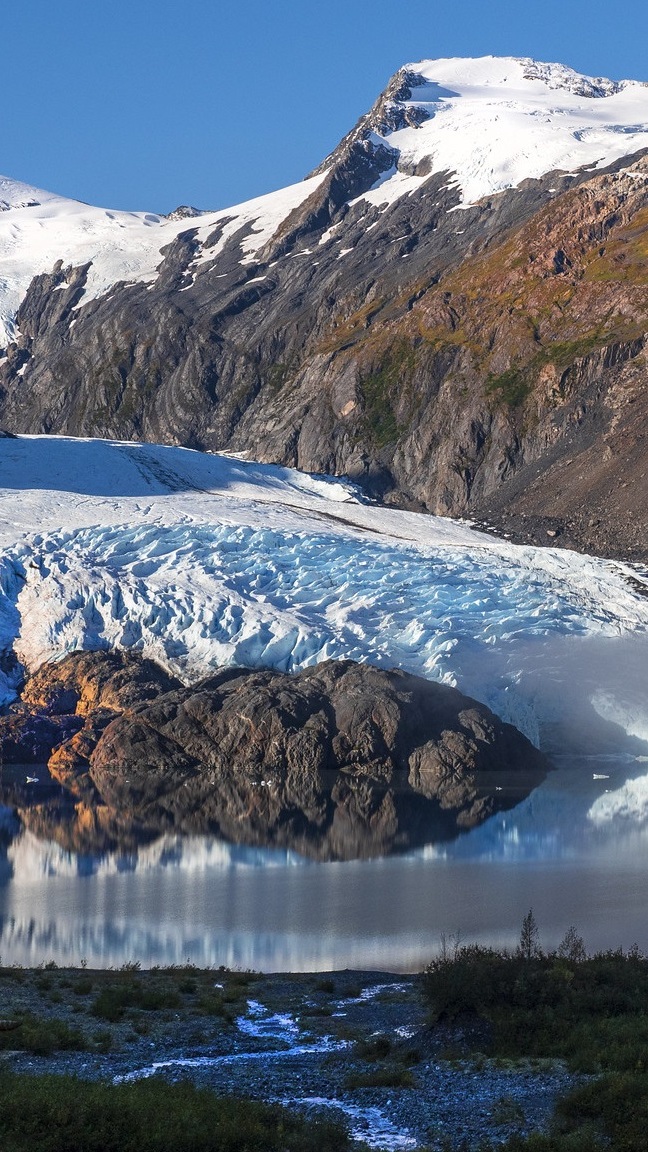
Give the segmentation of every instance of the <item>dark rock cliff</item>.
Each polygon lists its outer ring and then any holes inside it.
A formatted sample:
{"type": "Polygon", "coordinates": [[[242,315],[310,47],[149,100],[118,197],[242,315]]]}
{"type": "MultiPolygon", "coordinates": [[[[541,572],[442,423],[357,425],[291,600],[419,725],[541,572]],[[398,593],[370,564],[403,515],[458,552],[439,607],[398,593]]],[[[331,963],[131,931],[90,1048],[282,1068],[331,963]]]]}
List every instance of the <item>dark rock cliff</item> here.
{"type": "MultiPolygon", "coordinates": [[[[457,211],[458,195],[446,172],[431,174],[418,191],[385,208],[356,199],[399,159],[374,133],[417,114],[417,106],[404,104],[419,78],[400,72],[380,100],[325,162],[326,176],[310,198],[286,218],[253,263],[241,263],[243,227],[213,257],[192,266],[199,242],[193,222],[165,251],[154,284],[119,284],[98,300],[82,303],[87,268],[57,267],[34,279],[18,314],[20,338],[0,364],[0,424],[13,432],[50,432],[172,442],[199,448],[244,451],[256,459],[353,477],[379,498],[438,513],[482,517],[534,542],[556,542],[636,559],[648,559],[648,476],[643,428],[648,414],[644,344],[648,325],[648,163],[644,154],[618,162],[602,173],[551,174],[457,211]]],[[[215,252],[223,223],[209,240],[215,252]]]]}

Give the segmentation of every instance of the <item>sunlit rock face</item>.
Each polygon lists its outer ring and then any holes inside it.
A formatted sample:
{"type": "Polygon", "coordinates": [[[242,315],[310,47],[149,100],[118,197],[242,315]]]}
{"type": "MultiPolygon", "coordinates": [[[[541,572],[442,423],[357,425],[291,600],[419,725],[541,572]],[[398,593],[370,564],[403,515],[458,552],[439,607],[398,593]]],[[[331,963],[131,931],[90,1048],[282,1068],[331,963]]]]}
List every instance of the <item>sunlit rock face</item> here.
{"type": "MultiPolygon", "coordinates": [[[[72,714],[83,724],[51,751],[48,770],[64,791],[34,806],[24,787],[9,786],[4,798],[19,806],[24,822],[39,834],[88,850],[96,831],[99,849],[168,831],[217,834],[234,843],[292,848],[317,859],[347,859],[380,855],[451,837],[522,799],[547,774],[547,761],[515,728],[498,720],[489,709],[453,689],[398,671],[386,671],[348,661],[328,661],[294,675],[230,667],[188,688],[136,654],[78,653],[42,668],[27,686],[18,712],[0,721],[2,731],[22,719],[26,732],[45,714],[50,720],[72,714]]],[[[13,759],[27,760],[18,745],[13,759]]]]}

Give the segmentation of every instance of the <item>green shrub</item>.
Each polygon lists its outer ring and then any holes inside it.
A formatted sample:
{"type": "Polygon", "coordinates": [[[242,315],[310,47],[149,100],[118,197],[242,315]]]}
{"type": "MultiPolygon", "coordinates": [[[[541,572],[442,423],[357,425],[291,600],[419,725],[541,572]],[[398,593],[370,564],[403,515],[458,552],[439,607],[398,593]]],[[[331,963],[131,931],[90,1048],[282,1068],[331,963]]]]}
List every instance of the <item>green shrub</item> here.
{"type": "Polygon", "coordinates": [[[178,988],[179,992],[185,995],[191,995],[196,993],[198,985],[196,979],[192,977],[186,977],[179,981],[178,988]]]}
{"type": "Polygon", "coordinates": [[[383,1060],[391,1053],[392,1045],[388,1036],[381,1035],[357,1043],[355,1053],[366,1060],[383,1060]]]}
{"type": "Polygon", "coordinates": [[[329,994],[335,994],[335,981],[329,978],[325,978],[316,982],[314,986],[314,991],[329,994]]]}
{"type": "MultiPolygon", "coordinates": [[[[509,1152],[645,1152],[648,1145],[648,959],[636,948],[587,956],[580,936],[570,928],[557,953],[541,954],[534,933],[525,940],[530,946],[512,955],[474,946],[458,949],[455,959],[436,959],[425,972],[424,985],[434,1020],[452,1020],[470,1013],[491,1022],[494,1053],[500,1058],[541,1057],[566,1059],[573,1070],[591,1077],[559,1101],[551,1133],[511,1137],[503,1147],[509,1152]]],[[[493,1121],[510,1124],[518,1121],[500,1100],[493,1110],[493,1121]]]]}
{"type": "Polygon", "coordinates": [[[349,1140],[343,1127],[331,1121],[306,1121],[278,1107],[230,1097],[221,1099],[186,1082],[175,1085],[153,1079],[129,1084],[113,1085],[55,1076],[32,1077],[5,1073],[0,1075],[0,1146],[4,1152],[170,1152],[280,1152],[348,1152],[349,1140]]]}
{"type": "Polygon", "coordinates": [[[527,956],[501,953],[474,945],[459,950],[456,959],[436,959],[425,972],[424,986],[434,1019],[453,1019],[466,1012],[480,1016],[493,1024],[495,1053],[505,1056],[550,1056],[571,1059],[588,1052],[593,1044],[602,1054],[602,1061],[609,1057],[610,1046],[618,1050],[617,1059],[628,1059],[628,1044],[634,1049],[648,1041],[648,963],[640,954],[602,953],[578,962],[556,954],[527,956]]]}
{"type": "Polygon", "coordinates": [[[500,1096],[494,1103],[491,1110],[491,1119],[494,1124],[500,1126],[505,1126],[520,1125],[524,1123],[525,1118],[523,1110],[520,1104],[510,1096],[500,1096]]]}
{"type": "Polygon", "coordinates": [[[29,1051],[35,1055],[46,1056],[58,1050],[82,1050],[87,1046],[82,1030],[77,1027],[71,1027],[61,1020],[54,1018],[42,1018],[31,1015],[24,1016],[15,1022],[19,1025],[8,1031],[0,1031],[0,1048],[6,1048],[29,1051]]]}
{"type": "Polygon", "coordinates": [[[518,368],[510,368],[499,375],[489,374],[487,378],[486,387],[487,394],[496,394],[504,403],[513,408],[521,406],[527,398],[531,390],[531,385],[524,371],[518,368]]]}
{"type": "Polygon", "coordinates": [[[0,967],[0,978],[14,981],[21,984],[25,982],[26,978],[26,972],[20,965],[14,965],[9,967],[0,967]]]}
{"type": "Polygon", "coordinates": [[[222,994],[217,991],[212,991],[200,997],[196,1006],[198,1012],[204,1015],[224,1017],[228,1017],[228,1010],[225,1004],[222,994]]]}
{"type": "Polygon", "coordinates": [[[411,343],[404,339],[398,339],[384,353],[380,366],[361,379],[359,385],[364,403],[364,423],[366,432],[376,447],[380,448],[397,441],[403,430],[398,423],[395,411],[399,396],[403,388],[411,383],[415,367],[415,352],[411,343]]]}
{"type": "Polygon", "coordinates": [[[95,1044],[101,1052],[106,1053],[111,1050],[113,1043],[113,1039],[112,1034],[109,1029],[99,1029],[94,1033],[93,1038],[95,1044]]]}
{"type": "Polygon", "coordinates": [[[182,1002],[177,989],[167,984],[154,984],[148,981],[133,980],[129,979],[122,982],[108,985],[101,990],[92,1005],[90,1010],[93,1015],[111,1022],[119,1022],[127,1009],[134,1008],[146,1011],[155,1011],[179,1007],[182,1002]]]}

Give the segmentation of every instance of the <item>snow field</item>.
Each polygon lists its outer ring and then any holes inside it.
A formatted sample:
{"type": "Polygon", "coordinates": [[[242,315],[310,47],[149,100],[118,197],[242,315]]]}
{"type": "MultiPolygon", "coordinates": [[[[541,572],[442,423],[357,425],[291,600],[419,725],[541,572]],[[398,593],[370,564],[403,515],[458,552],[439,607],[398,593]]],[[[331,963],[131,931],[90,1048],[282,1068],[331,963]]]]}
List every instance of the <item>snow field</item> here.
{"type": "Polygon", "coordinates": [[[195,265],[212,261],[230,237],[244,227],[249,227],[249,233],[242,242],[243,263],[249,262],[293,209],[308,197],[323,177],[309,180],[232,207],[191,218],[171,219],[157,213],[114,211],[91,206],[0,177],[0,349],[15,337],[15,316],[33,277],[52,270],[57,261],[62,260],[64,267],[91,264],[85,288],[78,307],[106,293],[118,282],[153,282],[163,258],[161,250],[183,232],[196,228],[200,248],[195,265]],[[224,222],[219,242],[211,247],[204,246],[211,233],[224,222]]]}
{"type": "MultiPolygon", "coordinates": [[[[427,60],[405,66],[426,81],[413,89],[409,104],[425,111],[429,117],[418,128],[408,127],[386,134],[384,141],[399,152],[399,167],[413,167],[425,158],[432,158],[434,172],[449,171],[459,187],[463,203],[468,204],[520,184],[523,179],[538,178],[555,169],[570,172],[585,166],[602,167],[648,146],[648,86],[637,81],[591,80],[560,64],[544,64],[522,58],[488,56],[480,58],[427,60]]],[[[375,189],[359,198],[378,204],[388,204],[420,187],[427,177],[409,176],[395,169],[385,175],[375,189]]]]}

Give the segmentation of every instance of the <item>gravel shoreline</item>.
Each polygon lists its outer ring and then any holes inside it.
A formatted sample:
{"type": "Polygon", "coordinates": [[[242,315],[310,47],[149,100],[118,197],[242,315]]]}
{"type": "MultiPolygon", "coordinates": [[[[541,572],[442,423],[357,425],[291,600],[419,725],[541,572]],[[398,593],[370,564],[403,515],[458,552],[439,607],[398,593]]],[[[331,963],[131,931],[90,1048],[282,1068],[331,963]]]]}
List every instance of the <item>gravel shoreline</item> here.
{"type": "Polygon", "coordinates": [[[199,973],[173,976],[185,999],[178,1010],[130,1011],[108,1028],[96,1014],[97,992],[104,988],[136,986],[145,990],[150,981],[164,979],[163,973],[74,973],[58,970],[27,973],[23,981],[0,981],[1,1014],[37,1013],[40,1018],[72,1020],[91,1030],[86,1051],[56,1051],[43,1056],[13,1049],[0,1054],[13,1069],[34,1074],[52,1072],[117,1082],[156,1074],[174,1082],[185,1077],[216,1092],[280,1102],[304,1112],[320,1110],[346,1120],[354,1137],[380,1149],[441,1148],[445,1141],[475,1149],[486,1139],[499,1143],[512,1133],[546,1129],[557,1098],[575,1082],[560,1063],[520,1062],[508,1067],[477,1052],[466,1029],[429,1028],[419,977],[366,972],[320,973],[308,976],[199,973]],[[208,994],[225,998],[232,1011],[223,1016],[200,1011],[208,994]]]}

